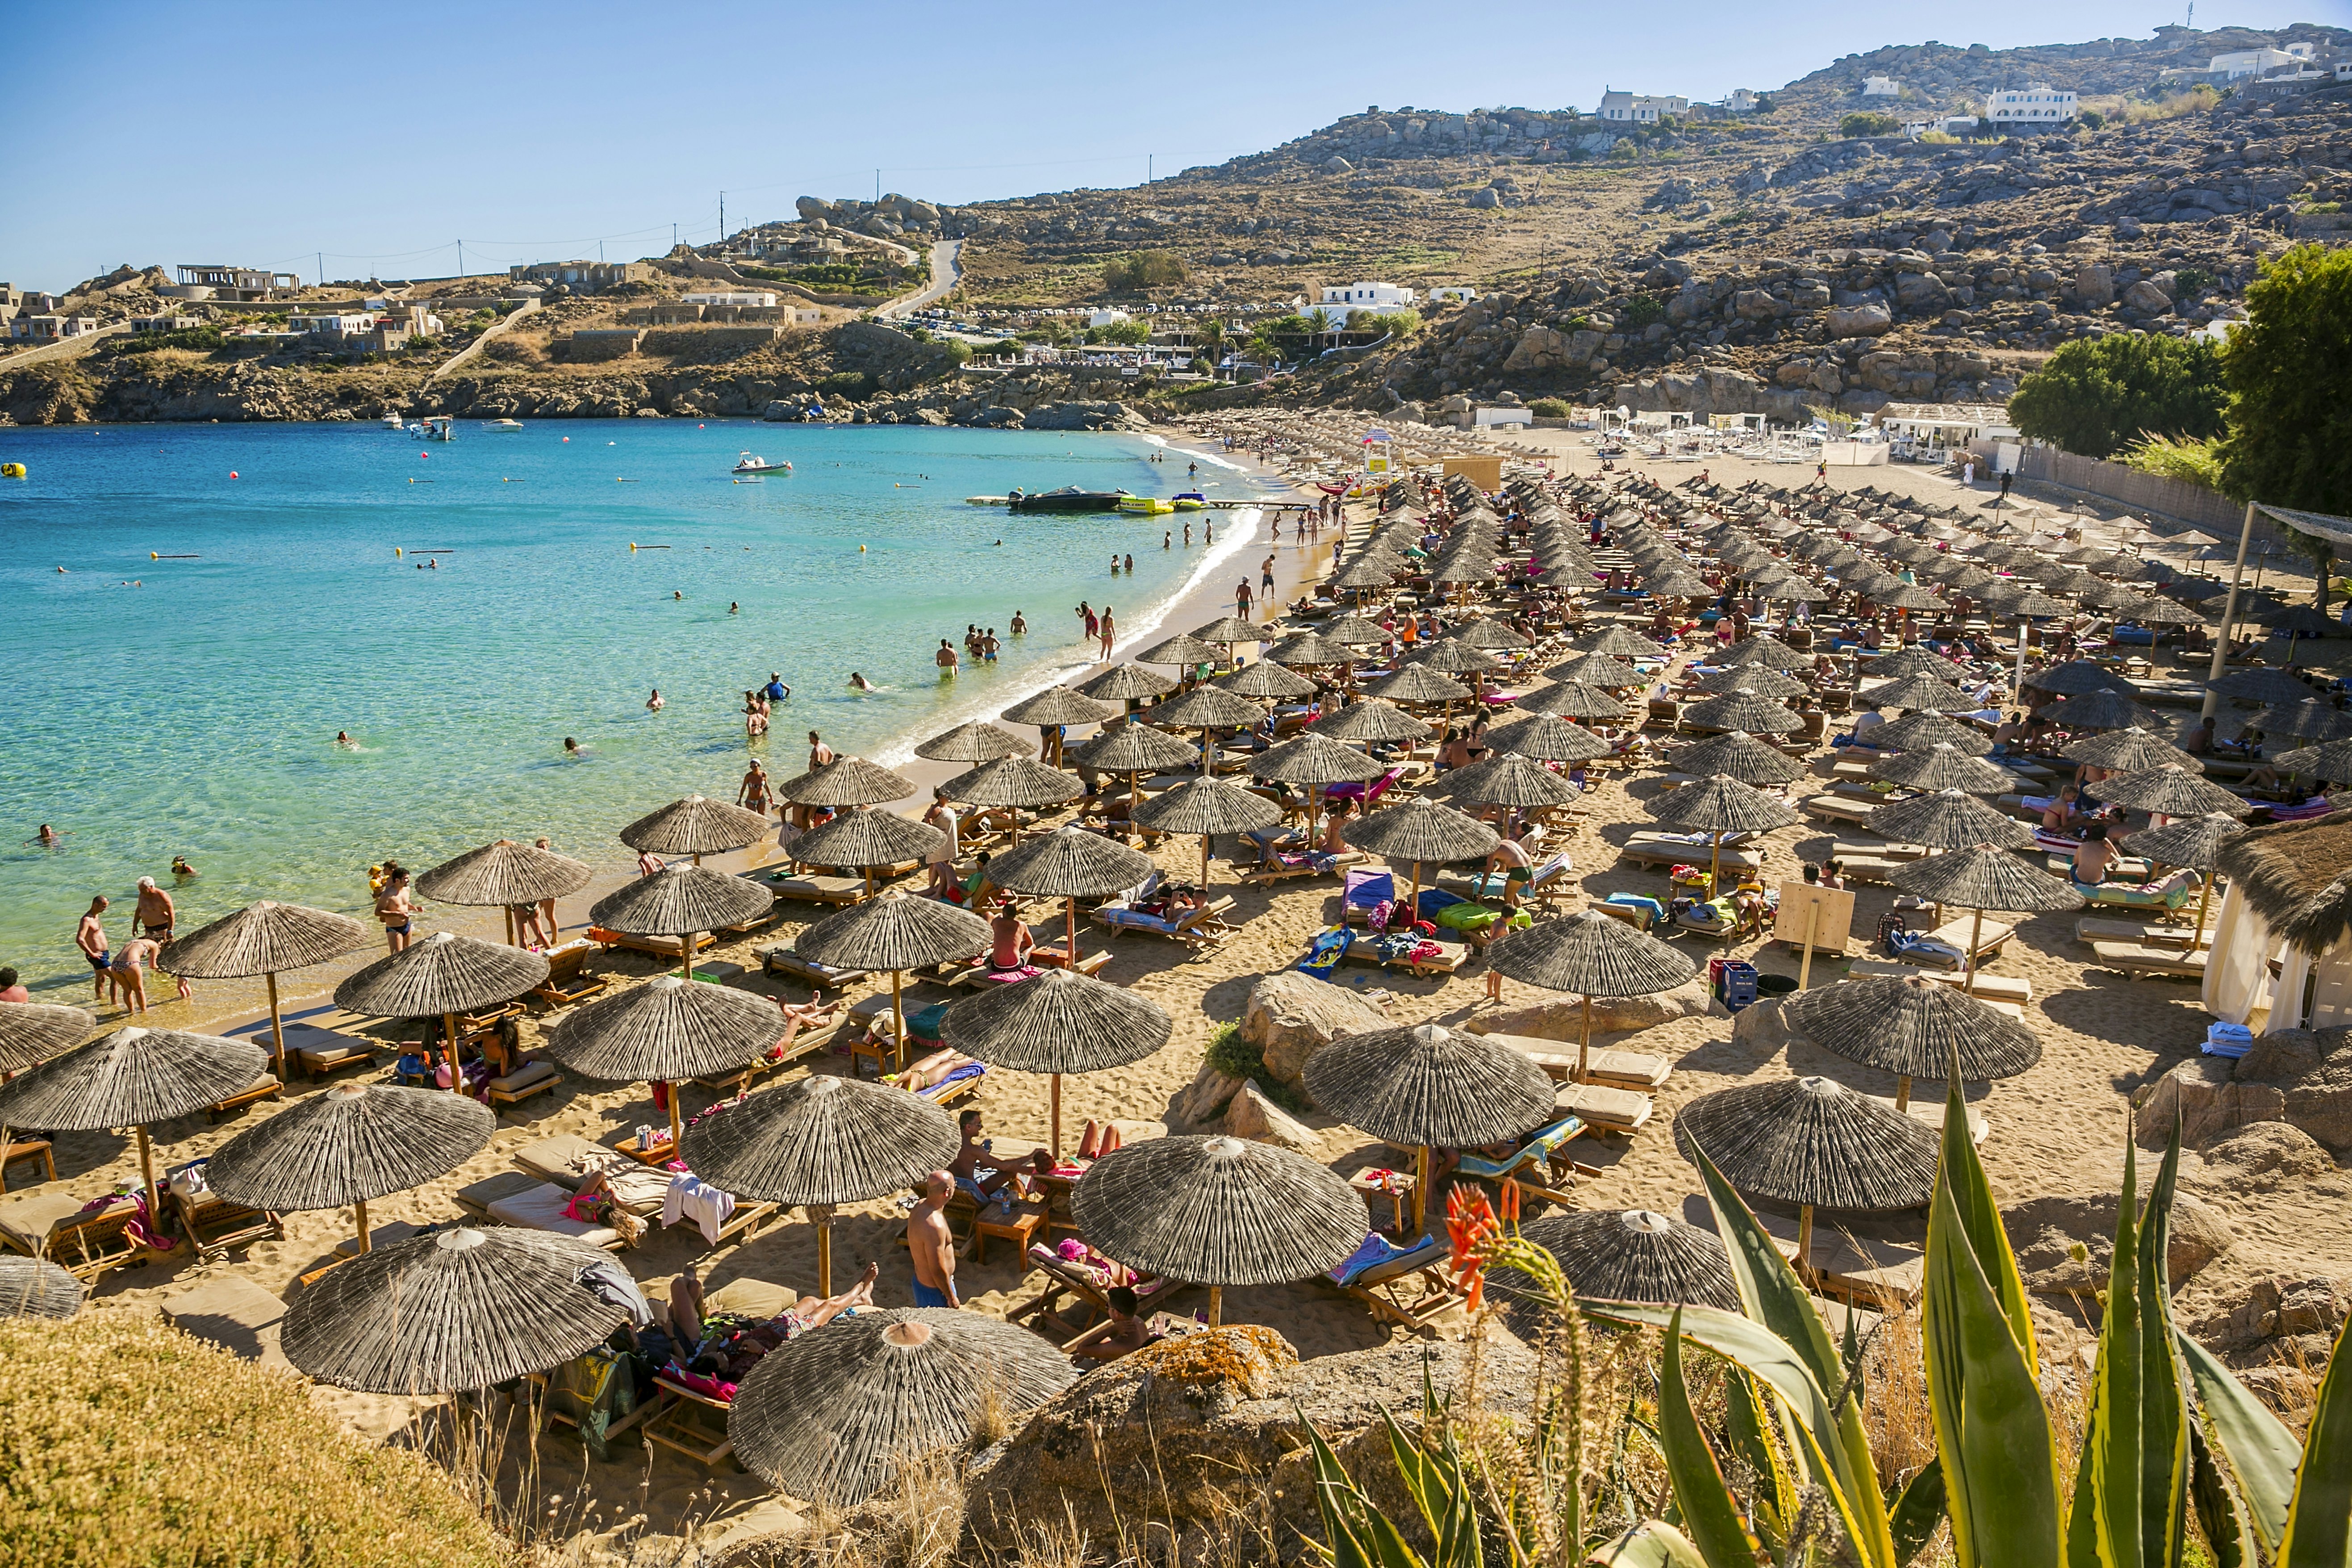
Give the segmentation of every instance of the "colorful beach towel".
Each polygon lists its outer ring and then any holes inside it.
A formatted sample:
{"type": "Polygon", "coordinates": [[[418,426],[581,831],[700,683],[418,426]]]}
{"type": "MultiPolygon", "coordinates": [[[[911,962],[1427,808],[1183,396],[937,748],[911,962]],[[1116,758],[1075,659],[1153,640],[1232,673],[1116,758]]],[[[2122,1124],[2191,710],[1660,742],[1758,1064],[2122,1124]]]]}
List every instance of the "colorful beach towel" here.
{"type": "Polygon", "coordinates": [[[1301,973],[1330,980],[1352,943],[1352,932],[1344,926],[1333,926],[1320,932],[1310,943],[1307,955],[1296,967],[1301,973]]]}

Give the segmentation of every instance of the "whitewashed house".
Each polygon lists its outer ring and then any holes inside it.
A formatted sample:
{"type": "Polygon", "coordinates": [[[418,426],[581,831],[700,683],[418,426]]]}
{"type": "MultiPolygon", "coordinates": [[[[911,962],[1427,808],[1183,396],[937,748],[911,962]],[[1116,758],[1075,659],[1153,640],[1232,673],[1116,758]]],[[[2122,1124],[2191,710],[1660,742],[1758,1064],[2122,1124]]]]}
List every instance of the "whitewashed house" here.
{"type": "Polygon", "coordinates": [[[2059,91],[2045,82],[2035,82],[2021,89],[2005,89],[1989,94],[1984,116],[1997,126],[2014,128],[2056,127],[2078,117],[2077,95],[2072,91],[2059,91]]]}

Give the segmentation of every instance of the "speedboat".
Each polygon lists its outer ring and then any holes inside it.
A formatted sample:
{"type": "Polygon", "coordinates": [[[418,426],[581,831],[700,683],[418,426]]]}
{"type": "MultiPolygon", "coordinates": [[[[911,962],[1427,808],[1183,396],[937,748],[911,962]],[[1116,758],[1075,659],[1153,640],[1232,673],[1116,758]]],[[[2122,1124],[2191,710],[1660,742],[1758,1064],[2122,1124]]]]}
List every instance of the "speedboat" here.
{"type": "Polygon", "coordinates": [[[388,413],[382,416],[381,425],[383,428],[397,432],[404,431],[406,427],[402,416],[396,413],[388,413]]]}
{"type": "Polygon", "coordinates": [[[499,418],[485,422],[483,427],[486,431],[501,433],[520,431],[525,427],[520,422],[510,418],[499,418]]]}
{"type": "Polygon", "coordinates": [[[1030,495],[1016,490],[1008,498],[1011,510],[1016,512],[1106,512],[1119,510],[1121,502],[1129,498],[1126,491],[1086,491],[1072,486],[1030,495]]]}
{"type": "Polygon", "coordinates": [[[788,473],[792,471],[792,464],[788,461],[779,464],[771,464],[763,458],[747,452],[740,453],[739,462],[730,472],[738,475],[776,473],[788,473]]]}

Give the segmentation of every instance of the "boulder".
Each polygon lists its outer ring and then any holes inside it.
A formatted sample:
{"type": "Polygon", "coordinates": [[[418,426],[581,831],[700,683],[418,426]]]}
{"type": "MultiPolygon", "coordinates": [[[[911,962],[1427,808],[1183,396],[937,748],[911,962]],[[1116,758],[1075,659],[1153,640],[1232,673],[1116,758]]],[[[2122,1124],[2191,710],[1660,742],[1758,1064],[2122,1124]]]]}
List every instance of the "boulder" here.
{"type": "Polygon", "coordinates": [[[2134,283],[2123,293],[2122,301],[2126,308],[2147,314],[2161,314],[2170,312],[2172,300],[2151,280],[2142,279],[2134,283]]]}
{"type": "Polygon", "coordinates": [[[1192,1081],[1171,1097],[1166,1118],[1171,1129],[1188,1133],[1210,1127],[1222,1121],[1227,1106],[1247,1080],[1231,1076],[1205,1060],[1192,1081]]]}
{"type": "Polygon", "coordinates": [[[2144,1148],[2164,1148],[2178,1119],[2184,1145],[2200,1146],[2237,1128],[2252,1122],[2282,1121],[2285,1114],[2285,1096],[2275,1085],[2232,1081],[2228,1059],[2198,1055],[2175,1065],[2140,1096],[2134,1113],[2135,1140],[2144,1148]]]}
{"type": "Polygon", "coordinates": [[[2305,1131],[2285,1121],[2259,1121],[2234,1129],[2204,1145],[2200,1152],[2209,1173],[2209,1184],[2236,1190],[2269,1190],[2288,1184],[2298,1184],[2332,1173],[2336,1163],[2325,1149],[2305,1131]]]}
{"type": "Polygon", "coordinates": [[[1337,1037],[1388,1026],[1387,1016],[1347,990],[1287,969],[1262,978],[1255,984],[1244,1006],[1242,1039],[1258,1050],[1269,1076],[1284,1083],[1301,1088],[1306,1061],[1337,1037]]]}
{"type": "Polygon", "coordinates": [[[1896,281],[1896,299],[1906,310],[1923,313],[1940,312],[1951,300],[1950,289],[1935,274],[1905,272],[1899,275],[1896,281]]]}
{"type": "Polygon", "coordinates": [[[2252,1280],[2242,1298],[2192,1326],[2199,1339],[2227,1352],[2239,1352],[2274,1340],[2304,1342],[2292,1348],[2312,1352],[2305,1358],[2314,1365],[2323,1365],[2352,1305],[2352,1279],[2336,1279],[2275,1272],[2252,1280]]]}
{"type": "Polygon", "coordinates": [[[2105,264],[2089,263],[2078,268],[2074,280],[2073,292],[2077,301],[2087,308],[2100,308],[2113,302],[2116,297],[2113,268],[2105,264]]]}
{"type": "Polygon", "coordinates": [[[1739,289],[1733,295],[1733,309],[1736,315],[1743,321],[1755,321],[1773,319],[1786,312],[1786,305],[1766,290],[1759,289],[1739,289]]]}
{"type": "MultiPolygon", "coordinates": [[[[1713,1001],[1704,976],[1696,977],[1674,990],[1648,996],[1591,999],[1591,1028],[1594,1035],[1635,1031],[1688,1017],[1707,1016],[1713,1001]]],[[[1475,1033],[1508,1034],[1551,1040],[1572,1041],[1579,1037],[1583,1015],[1580,999],[1564,998],[1501,1008],[1472,1019],[1463,1026],[1475,1033]]]]}
{"type": "Polygon", "coordinates": [[[1824,330],[1832,340],[1880,336],[1890,331],[1893,323],[1891,310],[1884,304],[1871,303],[1852,307],[1832,309],[1825,313],[1824,330]]]}
{"type": "Polygon", "coordinates": [[[1565,360],[1570,341],[1561,332],[1547,327],[1534,326],[1523,332],[1502,366],[1504,374],[1521,374],[1558,368],[1565,360]]]}
{"type": "Polygon", "coordinates": [[[2282,1095],[2281,1116],[2334,1152],[2352,1151],[2352,1029],[2339,1028],[2326,1031],[2280,1030],[2258,1037],[2247,1056],[2237,1062],[2234,1077],[2242,1090],[2257,1095],[2269,1087],[2282,1095]]]}
{"type": "Polygon", "coordinates": [[[1317,1132],[1294,1118],[1271,1100],[1255,1080],[1248,1080],[1230,1099],[1221,1129],[1227,1135],[1245,1141],[1263,1142],[1301,1152],[1313,1152],[1320,1147],[1317,1132]]]}
{"type": "MultiPolygon", "coordinates": [[[[2086,1300],[2105,1284],[2115,1230],[2116,1198],[2114,1193],[2044,1195],[2003,1207],[2000,1215],[2028,1289],[2049,1294],[2080,1293],[2086,1300]]],[[[2167,1260],[2168,1285],[2176,1290],[2230,1247],[2234,1237],[2216,1209],[2186,1193],[2177,1193],[2172,1209],[2167,1260]]]]}
{"type": "Polygon", "coordinates": [[[1784,1048],[1790,1041],[1799,1037],[1783,1016],[1781,998],[1760,998],[1734,1016],[1731,1030],[1731,1042],[1748,1052],[1757,1062],[1768,1059],[1784,1048]]]}

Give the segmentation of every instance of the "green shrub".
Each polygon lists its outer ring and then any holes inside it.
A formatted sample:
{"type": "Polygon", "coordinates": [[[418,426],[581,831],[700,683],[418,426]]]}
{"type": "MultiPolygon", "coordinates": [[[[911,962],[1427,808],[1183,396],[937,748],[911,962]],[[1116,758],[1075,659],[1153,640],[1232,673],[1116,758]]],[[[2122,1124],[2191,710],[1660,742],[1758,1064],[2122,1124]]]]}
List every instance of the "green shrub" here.
{"type": "Polygon", "coordinates": [[[1258,1049],[1248,1045],[1243,1037],[1241,1019],[1231,1019],[1219,1024],[1213,1033],[1204,1055],[1206,1064],[1231,1077],[1246,1079],[1259,1077],[1264,1071],[1263,1058],[1258,1049]]]}
{"type": "Polygon", "coordinates": [[[2182,268],[2176,272],[2179,298],[2192,299],[2213,286],[2215,279],[2210,272],[2200,268],[2182,268]]]}
{"type": "Polygon", "coordinates": [[[2152,434],[2203,439],[2221,434],[2227,400],[2220,353],[2210,340],[2116,332],[2099,338],[2076,340],[2062,346],[2038,372],[2023,379],[2008,407],[2021,432],[2082,456],[2105,458],[2138,435],[2152,434]]]}
{"type": "Polygon", "coordinates": [[[2105,122],[2105,116],[2094,110],[2084,109],[2079,111],[2078,121],[2086,130],[2096,131],[2104,128],[2105,122]]]}
{"type": "Polygon", "coordinates": [[[1666,302],[1654,294],[1643,293],[1632,296],[1619,313],[1619,326],[1631,330],[1641,330],[1664,320],[1666,315],[1666,302]]]}
{"type": "Polygon", "coordinates": [[[1416,335],[1422,329],[1424,321],[1417,310],[1402,310],[1377,313],[1360,310],[1350,312],[1347,321],[1348,331],[1384,332],[1400,341],[1416,335]]]}
{"type": "Polygon", "coordinates": [[[1535,416],[1542,418],[1565,418],[1570,416],[1570,405],[1563,400],[1556,398],[1538,398],[1530,405],[1530,408],[1535,416]]]}
{"type": "Polygon", "coordinates": [[[853,400],[862,400],[871,395],[877,385],[876,378],[869,374],[859,372],[839,372],[825,376],[817,384],[819,392],[827,395],[853,400]]]}
{"type": "Polygon", "coordinates": [[[2221,486],[2221,471],[2217,439],[2191,440],[2148,434],[2116,454],[2116,460],[2137,471],[2218,490],[2221,486]]]}
{"type": "Polygon", "coordinates": [[[1168,249],[1153,249],[1129,254],[1103,264],[1106,287],[1115,291],[1138,291],[1156,288],[1174,288],[1189,280],[1189,268],[1181,258],[1168,249]]]}
{"type": "Polygon", "coordinates": [[[1863,110],[1845,114],[1838,123],[1839,136],[1847,138],[1893,135],[1901,130],[1901,122],[1895,117],[1881,111],[1863,110]]]}

